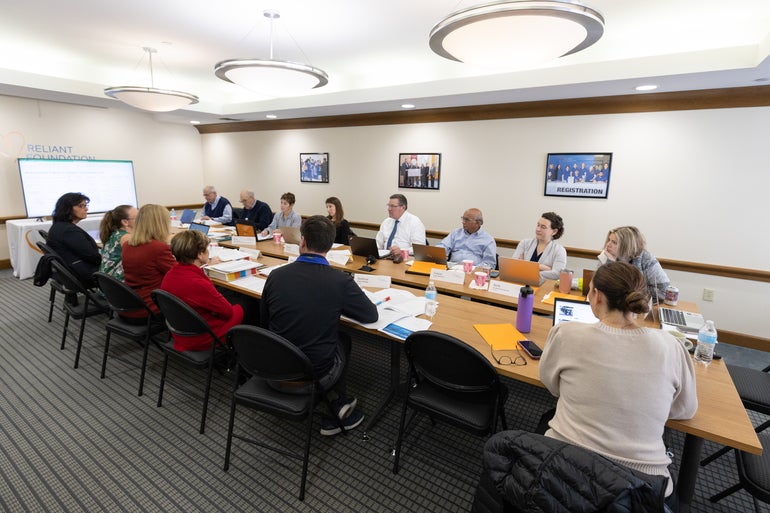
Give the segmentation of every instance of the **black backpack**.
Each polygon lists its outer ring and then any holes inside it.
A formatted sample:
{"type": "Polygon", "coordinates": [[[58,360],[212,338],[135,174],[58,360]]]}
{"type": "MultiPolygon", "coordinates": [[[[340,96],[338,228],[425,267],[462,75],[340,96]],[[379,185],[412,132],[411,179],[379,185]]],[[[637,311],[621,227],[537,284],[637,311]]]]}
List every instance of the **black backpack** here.
{"type": "Polygon", "coordinates": [[[56,259],[56,256],[47,253],[42,255],[36,267],[33,278],[33,285],[40,287],[45,286],[52,274],[52,269],[51,262],[56,259]]]}

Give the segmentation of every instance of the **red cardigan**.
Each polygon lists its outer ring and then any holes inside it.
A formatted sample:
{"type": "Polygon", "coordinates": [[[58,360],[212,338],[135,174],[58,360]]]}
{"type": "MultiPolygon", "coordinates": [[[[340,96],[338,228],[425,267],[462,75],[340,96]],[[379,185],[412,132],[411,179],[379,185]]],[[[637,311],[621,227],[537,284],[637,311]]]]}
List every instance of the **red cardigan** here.
{"type": "MultiPolygon", "coordinates": [[[[224,342],[225,335],[230,328],[242,322],[244,314],[241,305],[232,305],[217,290],[201,268],[192,264],[177,263],[164,277],[160,288],[172,294],[190,306],[206,320],[214,333],[224,342]]],[[[208,335],[192,337],[174,337],[174,348],[181,351],[190,350],[205,350],[210,348],[211,340],[208,335]]]]}
{"type": "MultiPolygon", "coordinates": [[[[147,306],[155,313],[160,313],[151,298],[150,293],[159,287],[164,276],[173,266],[176,262],[167,243],[155,240],[136,246],[132,246],[125,242],[121,246],[124,275],[124,282],[135,290],[142,298],[147,306]]],[[[143,315],[129,314],[123,314],[129,317],[146,317],[143,315]]]]}

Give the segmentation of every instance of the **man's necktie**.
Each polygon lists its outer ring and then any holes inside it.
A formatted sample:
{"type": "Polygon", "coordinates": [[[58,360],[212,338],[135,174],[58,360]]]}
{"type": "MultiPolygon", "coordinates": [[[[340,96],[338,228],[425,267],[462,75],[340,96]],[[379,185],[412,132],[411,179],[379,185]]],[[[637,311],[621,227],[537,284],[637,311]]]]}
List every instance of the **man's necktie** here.
{"type": "Polygon", "coordinates": [[[397,231],[399,220],[395,220],[393,228],[389,236],[385,249],[389,249],[392,245],[393,240],[397,231]]]}

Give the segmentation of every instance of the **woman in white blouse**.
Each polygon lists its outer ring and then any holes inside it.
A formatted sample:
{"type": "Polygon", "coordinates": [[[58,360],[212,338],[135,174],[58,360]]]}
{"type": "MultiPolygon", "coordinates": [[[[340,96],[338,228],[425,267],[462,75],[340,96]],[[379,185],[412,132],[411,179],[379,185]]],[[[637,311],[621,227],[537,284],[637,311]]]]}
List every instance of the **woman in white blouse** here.
{"type": "Polygon", "coordinates": [[[554,212],[547,212],[542,214],[536,226],[535,239],[524,239],[517,246],[512,258],[525,259],[539,263],[541,279],[557,279],[561,270],[566,267],[566,251],[564,247],[554,241],[560,238],[564,232],[564,224],[562,218],[554,212]]]}

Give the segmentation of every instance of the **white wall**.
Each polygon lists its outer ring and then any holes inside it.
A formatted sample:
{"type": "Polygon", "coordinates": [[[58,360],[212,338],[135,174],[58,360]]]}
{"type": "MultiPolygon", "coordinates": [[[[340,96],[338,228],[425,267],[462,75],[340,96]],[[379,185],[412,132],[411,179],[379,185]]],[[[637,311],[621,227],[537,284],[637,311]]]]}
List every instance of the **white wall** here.
{"type": "MultiPolygon", "coordinates": [[[[561,241],[567,247],[600,248],[609,227],[636,224],[647,236],[649,248],[657,257],[756,269],[769,270],[770,240],[763,234],[770,207],[765,197],[770,185],[766,154],[767,140],[765,127],[770,120],[770,108],[753,108],[502,120],[202,135],[204,182],[216,184],[220,192],[234,199],[243,185],[252,187],[276,210],[280,194],[289,190],[297,195],[296,209],[303,214],[324,213],[324,198],[333,195],[340,197],[349,220],[379,222],[385,217],[386,200],[392,192],[406,193],[411,211],[433,229],[449,230],[458,226],[462,210],[473,205],[484,209],[485,228],[496,237],[516,239],[532,236],[540,212],[554,210],[565,218],[566,232],[561,241]],[[613,165],[608,199],[589,199],[544,197],[543,190],[546,155],[550,152],[613,152],[613,165]],[[397,190],[398,153],[442,153],[441,191],[397,190]],[[299,153],[330,152],[330,184],[312,184],[299,182],[299,153]]],[[[724,329],[768,337],[762,318],[770,306],[770,284],[671,272],[670,279],[680,288],[682,300],[696,301],[703,312],[724,329]],[[715,302],[701,301],[703,287],[716,289],[715,302]]],[[[574,259],[569,264],[579,269],[595,263],[574,259]]]]}

